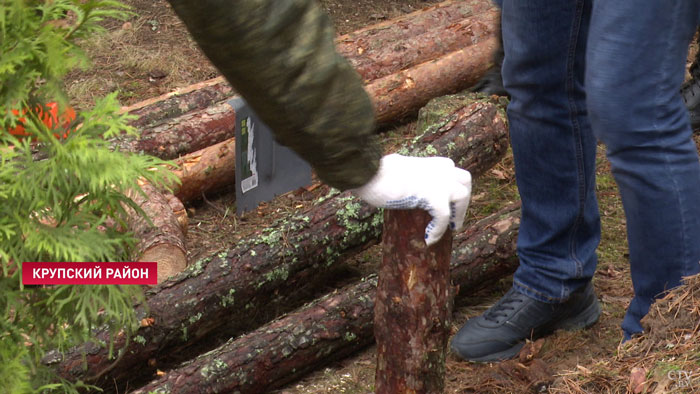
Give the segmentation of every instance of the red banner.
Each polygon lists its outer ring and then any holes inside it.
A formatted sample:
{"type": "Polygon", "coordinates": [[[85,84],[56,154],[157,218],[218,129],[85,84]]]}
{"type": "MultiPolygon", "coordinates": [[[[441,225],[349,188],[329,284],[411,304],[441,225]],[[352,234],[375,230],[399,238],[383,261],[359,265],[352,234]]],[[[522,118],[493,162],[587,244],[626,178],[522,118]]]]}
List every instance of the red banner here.
{"type": "Polygon", "coordinates": [[[22,267],[22,279],[24,285],[105,285],[157,285],[157,263],[153,262],[23,262],[22,267]]]}

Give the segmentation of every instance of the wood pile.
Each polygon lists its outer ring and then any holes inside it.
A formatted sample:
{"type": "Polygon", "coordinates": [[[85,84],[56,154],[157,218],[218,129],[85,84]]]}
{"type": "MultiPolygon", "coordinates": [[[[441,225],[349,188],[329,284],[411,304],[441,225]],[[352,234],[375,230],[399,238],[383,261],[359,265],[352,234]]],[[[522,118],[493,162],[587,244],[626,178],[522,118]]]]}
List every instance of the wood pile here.
{"type": "MultiPolygon", "coordinates": [[[[87,343],[66,352],[51,363],[63,378],[95,384],[107,392],[131,390],[180,393],[213,392],[257,393],[283,385],[329,362],[357,351],[373,342],[373,314],[376,277],[372,275],[316,300],[308,297],[353,255],[382,241],[382,213],[348,193],[334,192],[315,201],[309,210],[291,215],[258,234],[191,264],[179,274],[173,269],[173,276],[147,291],[144,304],[135,306],[144,320],[132,339],[120,334],[115,340],[116,360],[98,343],[109,339],[109,332],[97,330],[95,343],[87,343]]],[[[497,45],[498,11],[490,0],[469,0],[447,2],[337,38],[338,48],[358,70],[375,105],[379,122],[387,124],[420,111],[418,138],[406,142],[399,152],[410,156],[450,156],[460,168],[468,169],[476,179],[503,158],[509,142],[504,112],[495,99],[460,94],[426,105],[431,99],[463,90],[478,81],[491,66],[491,55],[497,45]]],[[[169,194],[146,186],[146,196],[137,201],[155,225],[133,224],[148,246],[166,245],[158,256],[187,255],[183,245],[187,219],[182,206],[234,183],[234,110],[226,103],[235,93],[222,79],[214,79],[123,109],[138,117],[131,123],[141,131],[138,138],[113,140],[115,148],[175,159],[173,171],[181,181],[169,194]]],[[[455,234],[450,268],[453,282],[466,295],[515,271],[515,242],[519,221],[519,209],[515,206],[469,226],[465,231],[455,234]]]]}

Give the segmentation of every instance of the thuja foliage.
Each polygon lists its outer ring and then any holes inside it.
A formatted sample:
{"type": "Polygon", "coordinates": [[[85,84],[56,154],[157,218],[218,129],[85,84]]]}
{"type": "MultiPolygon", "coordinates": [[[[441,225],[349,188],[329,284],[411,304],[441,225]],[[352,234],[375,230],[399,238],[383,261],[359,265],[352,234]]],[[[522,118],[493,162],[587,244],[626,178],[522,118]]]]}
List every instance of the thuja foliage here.
{"type": "Polygon", "coordinates": [[[58,102],[58,113],[64,113],[68,104],[62,89],[62,79],[70,69],[87,64],[86,56],[76,43],[79,39],[88,39],[101,31],[99,23],[107,18],[123,19],[128,16],[124,6],[113,0],[0,0],[0,314],[0,392],[19,393],[54,391],[73,392],[84,383],[62,381],[40,362],[49,349],[61,350],[90,339],[92,329],[105,327],[127,334],[137,326],[132,304],[142,298],[141,288],[132,286],[54,286],[24,287],[21,282],[21,263],[28,261],[126,261],[135,245],[133,235],[124,232],[127,208],[143,214],[128,196],[140,191],[137,181],[147,181],[160,186],[171,181],[169,172],[162,170],[164,162],[152,157],[111,151],[106,140],[123,132],[133,132],[126,124],[127,116],[119,113],[119,105],[114,94],[99,100],[94,107],[80,112],[70,124],[59,121],[46,121],[47,103],[58,102]],[[22,136],[15,135],[19,127],[23,128],[22,136]]]}

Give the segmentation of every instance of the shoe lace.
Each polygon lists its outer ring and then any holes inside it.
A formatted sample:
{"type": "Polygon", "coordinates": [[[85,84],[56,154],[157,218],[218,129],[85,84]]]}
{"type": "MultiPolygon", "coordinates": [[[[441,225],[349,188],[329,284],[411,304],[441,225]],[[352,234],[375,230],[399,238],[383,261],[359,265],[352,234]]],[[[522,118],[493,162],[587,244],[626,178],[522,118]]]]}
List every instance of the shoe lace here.
{"type": "Polygon", "coordinates": [[[499,323],[501,319],[510,317],[510,311],[516,310],[516,305],[522,303],[523,299],[519,297],[511,296],[507,295],[487,311],[484,315],[484,319],[490,321],[494,322],[499,323]]]}

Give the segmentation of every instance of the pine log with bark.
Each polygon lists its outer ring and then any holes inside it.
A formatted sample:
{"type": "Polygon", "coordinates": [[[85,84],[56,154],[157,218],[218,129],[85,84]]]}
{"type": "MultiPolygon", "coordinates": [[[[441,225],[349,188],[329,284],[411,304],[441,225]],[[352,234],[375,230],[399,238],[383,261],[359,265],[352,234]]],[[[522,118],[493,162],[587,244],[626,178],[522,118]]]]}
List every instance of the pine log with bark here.
{"type": "Polygon", "coordinates": [[[493,53],[499,44],[496,37],[492,37],[476,44],[404,70],[373,81],[365,87],[374,105],[377,122],[381,124],[389,123],[415,113],[429,101],[433,98],[455,93],[463,90],[475,84],[493,65],[493,53]]]}
{"type": "Polygon", "coordinates": [[[445,367],[451,312],[450,258],[453,234],[449,228],[437,243],[425,248],[425,228],[432,219],[426,211],[416,210],[384,210],[383,257],[379,267],[377,291],[374,313],[374,330],[377,347],[377,359],[375,383],[375,394],[405,394],[442,393],[444,389],[445,367]]]}
{"type": "Polygon", "coordinates": [[[171,171],[179,178],[180,183],[172,186],[174,195],[185,203],[201,199],[203,194],[215,192],[230,187],[234,184],[235,161],[235,139],[232,138],[219,143],[176,159],[177,168],[171,171]]]}
{"type": "MultiPolygon", "coordinates": [[[[181,180],[180,185],[173,185],[175,195],[186,203],[201,198],[202,193],[208,193],[218,191],[230,186],[234,182],[233,177],[235,166],[235,139],[229,139],[219,143],[181,157],[176,162],[182,168],[174,171],[181,180]]],[[[387,113],[376,114],[389,120],[388,116],[397,116],[405,113],[406,107],[394,106],[392,100],[396,95],[390,92],[385,96],[380,96],[381,92],[388,90],[383,79],[378,81],[378,85],[370,85],[368,89],[376,86],[379,105],[383,105],[386,109],[387,113]]],[[[429,88],[427,94],[424,88],[421,93],[422,85],[428,84],[429,77],[427,77],[426,82],[415,85],[414,98],[423,105],[437,92],[434,88],[429,88]]],[[[426,64],[418,74],[428,76],[430,69],[426,64]]],[[[458,68],[459,64],[452,64],[453,67],[458,68]]],[[[405,75],[412,75],[410,69],[405,75]]],[[[403,89],[406,94],[411,89],[403,89]]],[[[471,156],[467,161],[476,157],[471,156]]]]}
{"type": "Polygon", "coordinates": [[[171,195],[162,192],[150,184],[145,182],[140,184],[143,193],[130,193],[130,197],[143,211],[148,219],[129,209],[130,214],[127,221],[128,228],[139,241],[136,250],[135,260],[141,262],[157,262],[157,282],[161,283],[171,276],[184,270],[187,265],[185,231],[187,224],[187,217],[182,203],[171,195]]]}
{"type": "MultiPolygon", "coordinates": [[[[375,107],[376,119],[379,124],[390,123],[415,113],[431,99],[460,91],[476,83],[492,65],[492,54],[499,42],[494,36],[479,43],[443,56],[439,58],[373,81],[365,87],[375,107]]],[[[165,159],[172,159],[185,154],[199,150],[234,137],[235,131],[235,110],[226,102],[220,102],[214,106],[190,112],[177,118],[173,118],[155,127],[144,129],[138,138],[126,137],[113,140],[113,146],[122,150],[132,152],[142,152],[165,159]]]]}
{"type": "Polygon", "coordinates": [[[375,80],[480,42],[488,38],[496,36],[499,27],[500,9],[491,1],[475,0],[448,1],[338,37],[336,41],[337,51],[348,60],[366,83],[375,80]]]}
{"type": "Polygon", "coordinates": [[[164,196],[165,196],[172,211],[177,221],[185,236],[187,236],[189,220],[187,214],[183,201],[173,194],[171,193],[165,193],[164,196]]]}
{"type": "MultiPolygon", "coordinates": [[[[363,349],[374,341],[373,330],[375,296],[377,289],[377,276],[371,275],[356,283],[319,299],[296,311],[278,319],[179,366],[134,392],[140,394],[159,391],[180,394],[208,392],[223,392],[258,393],[280,387],[334,361],[363,349]]],[[[461,296],[467,296],[515,271],[518,261],[516,255],[516,239],[519,226],[520,210],[518,204],[513,204],[498,212],[469,226],[467,231],[454,235],[453,249],[468,252],[453,252],[450,264],[453,282],[462,288],[461,296]],[[466,275],[453,275],[457,272],[483,272],[484,280],[466,275]]]]}
{"type": "MultiPolygon", "coordinates": [[[[392,122],[416,111],[431,98],[460,91],[476,83],[492,65],[492,55],[498,45],[497,32],[500,12],[490,0],[470,0],[444,3],[339,37],[336,42],[339,52],[348,59],[365,81],[366,89],[376,106],[377,119],[380,124],[392,122]]],[[[168,160],[233,137],[234,129],[235,111],[223,101],[233,95],[233,89],[220,77],[187,87],[177,91],[127,107],[122,110],[137,116],[130,124],[141,129],[140,137],[123,137],[112,142],[114,147],[133,152],[142,152],[168,160]]]]}
{"type": "Polygon", "coordinates": [[[181,116],[170,119],[154,127],[143,129],[138,138],[128,136],[112,139],[112,146],[123,151],[134,152],[141,152],[165,159],[173,159],[179,156],[202,149],[233,137],[235,133],[235,110],[226,102],[220,102],[210,107],[189,112],[181,116]]]}
{"type": "Polygon", "coordinates": [[[121,112],[138,117],[128,122],[128,124],[139,129],[143,129],[156,126],[163,123],[168,119],[178,117],[192,111],[205,109],[215,103],[220,102],[234,95],[234,91],[223,77],[217,77],[212,79],[190,85],[156,97],[139,102],[127,107],[122,107],[121,112]]]}
{"type": "Polygon", "coordinates": [[[187,217],[182,203],[173,196],[160,191],[147,182],[141,185],[143,193],[132,193],[131,199],[141,208],[148,218],[147,219],[133,212],[128,219],[128,228],[139,241],[135,258],[138,262],[157,262],[158,284],[171,276],[184,270],[187,262],[186,253],[186,238],[187,217]]]}
{"type": "MultiPolygon", "coordinates": [[[[181,274],[150,291],[146,299],[148,316],[154,322],[138,330],[139,342],[131,341],[121,360],[112,366],[105,349],[99,350],[87,345],[67,353],[57,369],[62,376],[74,380],[96,375],[107,368],[111,370],[94,383],[108,389],[113,388],[115,380],[121,384],[130,378],[133,382],[147,377],[158,367],[167,368],[217,344],[217,339],[230,338],[252,329],[278,315],[299,305],[331,275],[331,270],[340,266],[344,257],[377,243],[381,234],[382,213],[347,193],[325,197],[305,214],[299,215],[225,250],[194,263],[181,274]],[[83,352],[87,352],[85,366],[83,352]]],[[[441,155],[452,157],[458,166],[468,169],[476,177],[498,162],[507,149],[507,132],[503,110],[486,99],[465,99],[460,108],[445,111],[450,120],[428,128],[425,134],[414,142],[408,153],[416,156],[441,155]]],[[[124,346],[123,339],[114,344],[118,350],[124,346]]],[[[97,339],[103,338],[107,333],[97,333],[97,339]]]]}

